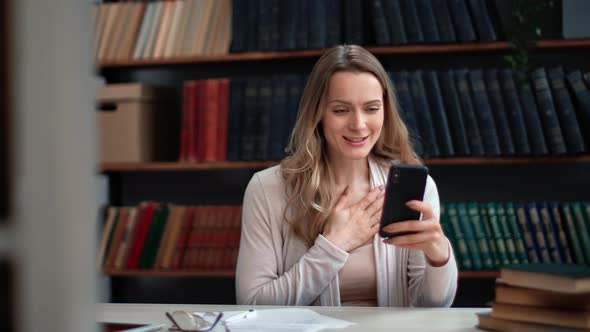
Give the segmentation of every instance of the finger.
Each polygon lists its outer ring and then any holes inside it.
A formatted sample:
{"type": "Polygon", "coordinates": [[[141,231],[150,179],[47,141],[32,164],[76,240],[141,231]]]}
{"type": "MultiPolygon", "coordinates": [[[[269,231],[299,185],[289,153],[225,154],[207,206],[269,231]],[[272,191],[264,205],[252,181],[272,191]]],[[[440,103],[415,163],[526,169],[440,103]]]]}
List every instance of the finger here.
{"type": "Polygon", "coordinates": [[[365,210],[369,206],[376,200],[383,191],[383,185],[377,187],[372,190],[361,200],[357,203],[357,207],[361,210],[365,210]]]}
{"type": "Polygon", "coordinates": [[[341,208],[345,207],[348,201],[349,193],[349,186],[346,186],[346,187],[338,199],[338,200],[335,205],[335,208],[341,208]]]}
{"type": "Polygon", "coordinates": [[[380,211],[382,211],[383,207],[384,199],[385,199],[385,195],[379,195],[377,199],[366,208],[366,211],[369,216],[373,216],[376,213],[380,211]]]}
{"type": "Polygon", "coordinates": [[[377,211],[371,216],[372,226],[375,226],[380,224],[382,213],[382,209],[381,209],[377,211]]]}
{"type": "Polygon", "coordinates": [[[440,225],[435,223],[431,220],[426,220],[418,221],[414,220],[405,221],[397,222],[390,224],[384,227],[384,231],[391,233],[410,232],[421,232],[429,230],[435,230],[440,228],[440,225]]]}
{"type": "Polygon", "coordinates": [[[435,216],[429,203],[422,201],[417,200],[413,200],[406,203],[406,205],[410,208],[416,211],[418,211],[422,213],[422,220],[433,219],[435,219],[435,216]]]}

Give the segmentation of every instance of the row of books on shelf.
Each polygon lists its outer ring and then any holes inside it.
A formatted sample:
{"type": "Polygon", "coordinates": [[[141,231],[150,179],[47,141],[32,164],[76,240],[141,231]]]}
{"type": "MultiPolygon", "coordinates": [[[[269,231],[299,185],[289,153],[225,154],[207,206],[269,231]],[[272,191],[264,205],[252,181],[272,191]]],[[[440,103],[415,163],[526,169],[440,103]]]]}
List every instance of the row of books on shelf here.
{"type": "Polygon", "coordinates": [[[136,206],[118,207],[107,207],[98,253],[98,267],[108,269],[166,269],[170,270],[185,269],[233,269],[236,263],[241,229],[241,206],[183,206],[153,202],[143,202],[136,206]]]}
{"type": "MultiPolygon", "coordinates": [[[[579,70],[564,71],[563,67],[547,68],[541,67],[534,70],[530,78],[508,69],[467,69],[439,71],[427,70],[389,72],[397,94],[401,114],[409,129],[416,150],[421,157],[483,156],[576,155],[587,152],[590,139],[590,77],[579,70]]],[[[180,161],[196,161],[279,160],[284,157],[291,130],[294,125],[305,80],[305,75],[287,75],[283,76],[184,81],[183,86],[183,104],[180,139],[180,161]]]]}
{"type": "Polygon", "coordinates": [[[465,270],[494,270],[509,264],[524,263],[564,263],[584,265],[590,265],[590,202],[538,203],[491,202],[485,203],[466,202],[468,203],[446,203],[441,206],[441,226],[453,245],[460,269],[465,270]]]}
{"type": "Polygon", "coordinates": [[[305,49],[322,49],[343,43],[366,45],[391,45],[485,41],[497,40],[499,26],[495,4],[485,0],[374,0],[370,1],[354,0],[295,1],[287,0],[173,0],[169,1],[129,1],[100,3],[94,8],[96,56],[99,61],[154,59],[201,55],[227,54],[231,48],[231,52],[288,50],[305,49]]]}
{"type": "Polygon", "coordinates": [[[94,7],[95,29],[94,39],[97,60],[102,61],[157,59],[199,55],[228,54],[231,40],[231,19],[232,7],[231,0],[175,0],[173,1],[132,1],[110,2],[101,3],[94,7]]]}
{"type": "Polygon", "coordinates": [[[478,314],[478,328],[491,331],[590,331],[590,267],[585,266],[562,264],[532,264],[507,265],[501,269],[500,278],[496,281],[495,296],[491,312],[483,312],[478,314]]]}
{"type": "Polygon", "coordinates": [[[233,2],[232,31],[231,52],[288,50],[299,49],[321,49],[343,43],[365,45],[391,45],[485,41],[497,40],[498,21],[496,8],[493,2],[484,0],[373,0],[369,1],[355,0],[327,0],[323,1],[305,0],[296,1],[284,0],[243,0],[233,2]]]}

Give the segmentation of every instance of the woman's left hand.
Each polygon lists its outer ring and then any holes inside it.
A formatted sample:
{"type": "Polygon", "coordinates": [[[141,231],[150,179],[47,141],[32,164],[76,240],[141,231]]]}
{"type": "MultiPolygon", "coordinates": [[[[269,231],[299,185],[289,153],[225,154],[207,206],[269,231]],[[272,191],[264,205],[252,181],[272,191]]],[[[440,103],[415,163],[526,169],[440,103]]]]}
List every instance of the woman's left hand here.
{"type": "Polygon", "coordinates": [[[384,243],[406,248],[423,251],[430,265],[435,266],[441,266],[445,265],[450,257],[450,251],[449,244],[441,228],[439,221],[435,216],[429,204],[425,202],[413,200],[406,203],[408,207],[422,213],[422,221],[411,220],[393,223],[383,228],[383,230],[389,233],[411,232],[411,234],[400,235],[384,240],[384,243]]]}

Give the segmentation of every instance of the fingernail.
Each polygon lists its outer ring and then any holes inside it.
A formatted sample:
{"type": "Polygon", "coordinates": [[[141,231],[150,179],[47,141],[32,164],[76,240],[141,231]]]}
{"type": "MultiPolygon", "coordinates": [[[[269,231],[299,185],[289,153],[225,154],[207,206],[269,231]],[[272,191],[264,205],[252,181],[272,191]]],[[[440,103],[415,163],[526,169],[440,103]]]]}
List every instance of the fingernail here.
{"type": "Polygon", "coordinates": [[[380,185],[379,188],[380,191],[383,191],[384,187],[383,185],[380,185]]]}
{"type": "Polygon", "coordinates": [[[416,205],[414,204],[417,202],[414,201],[409,201],[405,204],[408,206],[416,205]]]}

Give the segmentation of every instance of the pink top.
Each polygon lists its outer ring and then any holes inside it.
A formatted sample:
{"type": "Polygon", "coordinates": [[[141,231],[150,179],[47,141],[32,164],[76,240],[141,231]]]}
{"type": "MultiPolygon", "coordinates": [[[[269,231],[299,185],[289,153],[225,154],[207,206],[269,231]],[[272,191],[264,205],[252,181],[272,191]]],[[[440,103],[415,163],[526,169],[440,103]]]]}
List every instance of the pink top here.
{"type": "Polygon", "coordinates": [[[340,290],[341,302],[341,306],[378,306],[377,302],[376,273],[376,269],[373,240],[372,238],[362,246],[351,251],[345,264],[338,274],[340,290]]]}

